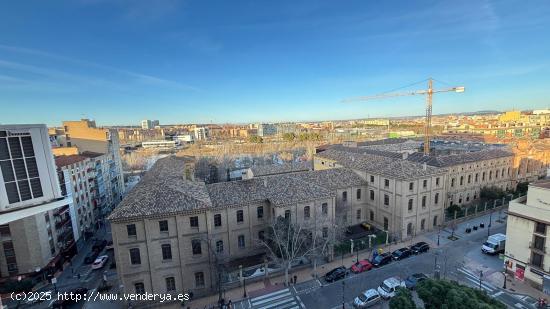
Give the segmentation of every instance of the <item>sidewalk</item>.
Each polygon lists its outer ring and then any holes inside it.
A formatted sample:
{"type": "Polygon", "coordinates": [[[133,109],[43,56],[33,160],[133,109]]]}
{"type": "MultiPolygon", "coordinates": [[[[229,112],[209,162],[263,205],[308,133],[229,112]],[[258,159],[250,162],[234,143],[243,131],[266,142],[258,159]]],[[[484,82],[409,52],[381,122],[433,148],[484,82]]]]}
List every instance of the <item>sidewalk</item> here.
{"type": "MultiPolygon", "coordinates": [[[[285,288],[285,277],[282,273],[281,275],[261,281],[246,284],[247,297],[253,297],[275,291],[285,288]]],[[[352,256],[336,257],[333,261],[317,266],[317,271],[318,277],[322,277],[327,272],[342,265],[348,267],[357,262],[357,255],[355,251],[352,256]]],[[[437,247],[435,243],[429,238],[425,238],[426,235],[420,235],[412,240],[408,240],[394,244],[385,245],[379,246],[386,252],[391,252],[397,249],[408,246],[415,242],[424,241],[428,243],[433,247],[437,247]]],[[[184,308],[199,309],[209,308],[217,304],[218,298],[217,294],[193,300],[188,304],[184,308]]],[[[312,267],[307,267],[294,272],[290,273],[289,277],[297,276],[297,285],[316,278],[312,267]]],[[[231,300],[235,302],[244,298],[243,286],[223,292],[225,301],[231,300]]],[[[359,259],[370,259],[372,251],[370,249],[359,252],[359,259]]],[[[164,308],[181,308],[180,304],[170,304],[164,308]]]]}

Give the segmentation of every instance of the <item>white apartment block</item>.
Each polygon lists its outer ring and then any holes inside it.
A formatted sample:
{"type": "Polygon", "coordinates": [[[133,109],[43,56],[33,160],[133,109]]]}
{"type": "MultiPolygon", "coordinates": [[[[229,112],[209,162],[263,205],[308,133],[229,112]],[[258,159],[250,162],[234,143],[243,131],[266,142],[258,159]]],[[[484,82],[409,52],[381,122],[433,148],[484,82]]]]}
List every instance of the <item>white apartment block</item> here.
{"type": "Polygon", "coordinates": [[[66,253],[73,248],[71,221],[67,212],[69,201],[61,190],[48,136],[48,131],[45,125],[5,125],[0,127],[0,278],[9,277],[41,274],[57,266],[62,253],[66,253]]]}

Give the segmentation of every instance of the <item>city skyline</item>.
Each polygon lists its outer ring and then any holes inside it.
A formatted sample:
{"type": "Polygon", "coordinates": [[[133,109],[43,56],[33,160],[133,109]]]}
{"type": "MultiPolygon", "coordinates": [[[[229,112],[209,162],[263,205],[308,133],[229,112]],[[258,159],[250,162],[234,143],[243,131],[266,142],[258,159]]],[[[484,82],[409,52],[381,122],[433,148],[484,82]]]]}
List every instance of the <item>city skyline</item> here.
{"type": "MultiPolygon", "coordinates": [[[[3,26],[0,32],[0,104],[5,112],[0,113],[0,123],[45,123],[58,126],[63,119],[96,118],[99,125],[137,125],[141,119],[159,119],[161,123],[230,123],[304,121],[423,115],[424,97],[400,98],[364,103],[342,104],[341,99],[384,92],[430,77],[435,77],[437,87],[464,85],[467,91],[461,95],[441,94],[434,99],[434,114],[486,110],[535,109],[547,107],[550,63],[545,56],[550,50],[550,41],[544,30],[550,26],[547,18],[550,8],[547,2],[532,2],[527,6],[512,2],[469,1],[450,4],[436,4],[426,1],[411,3],[367,4],[351,1],[343,5],[339,3],[289,2],[273,5],[242,2],[227,4],[134,1],[112,3],[100,0],[53,4],[36,3],[30,11],[25,3],[0,4],[0,16],[3,26]]],[[[420,84],[404,90],[423,89],[426,85],[420,84]]]]}

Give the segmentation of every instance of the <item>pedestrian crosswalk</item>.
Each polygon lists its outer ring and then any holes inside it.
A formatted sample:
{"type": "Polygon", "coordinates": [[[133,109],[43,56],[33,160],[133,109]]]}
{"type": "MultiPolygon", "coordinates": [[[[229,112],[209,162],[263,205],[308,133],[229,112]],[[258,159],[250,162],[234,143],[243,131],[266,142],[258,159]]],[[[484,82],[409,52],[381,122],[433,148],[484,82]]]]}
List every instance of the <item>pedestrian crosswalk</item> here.
{"type": "Polygon", "coordinates": [[[469,270],[462,267],[460,267],[457,269],[471,285],[478,288],[480,287],[485,290],[488,294],[499,293],[500,289],[494,286],[490,283],[485,281],[483,281],[483,276],[480,277],[481,273],[476,274],[469,270]]]}
{"type": "MultiPolygon", "coordinates": [[[[260,296],[249,299],[247,308],[256,309],[301,309],[305,308],[299,297],[291,292],[290,288],[286,288],[281,290],[260,296]]],[[[245,308],[244,306],[241,307],[245,308]]]]}

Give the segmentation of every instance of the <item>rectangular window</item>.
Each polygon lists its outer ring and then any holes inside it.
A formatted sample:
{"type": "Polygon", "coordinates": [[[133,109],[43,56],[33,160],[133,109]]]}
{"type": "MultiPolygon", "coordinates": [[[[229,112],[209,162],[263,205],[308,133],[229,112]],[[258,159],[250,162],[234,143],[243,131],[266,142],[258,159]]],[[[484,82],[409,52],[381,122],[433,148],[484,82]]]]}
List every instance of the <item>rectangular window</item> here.
{"type": "Polygon", "coordinates": [[[374,190],[370,190],[370,200],[374,200],[375,198],[375,194],[374,190]]]}
{"type": "Polygon", "coordinates": [[[244,214],[243,210],[238,210],[236,214],[236,217],[237,223],[241,223],[244,222],[244,214]]]}
{"type": "Polygon", "coordinates": [[[357,201],[358,200],[362,199],[361,198],[361,189],[357,189],[356,194],[357,201]]]}
{"type": "Polygon", "coordinates": [[[175,278],[173,277],[168,277],[166,278],[165,279],[166,287],[166,291],[168,292],[172,292],[176,290],[175,278]]]}
{"type": "Polygon", "coordinates": [[[215,214],[214,217],[214,226],[217,227],[221,227],[222,223],[222,221],[221,214],[215,214]]]}
{"type": "Polygon", "coordinates": [[[136,237],[137,235],[136,229],[136,225],[134,224],[130,224],[125,227],[127,227],[127,231],[128,237],[136,237]]]}
{"type": "Polygon", "coordinates": [[[259,230],[258,235],[259,240],[264,241],[265,239],[265,231],[260,231],[259,230]]]}
{"type": "Polygon", "coordinates": [[[202,272],[199,272],[195,273],[195,285],[197,288],[202,287],[206,286],[205,285],[204,277],[204,273],[202,272]]]}
{"type": "Polygon", "coordinates": [[[415,183],[411,182],[409,184],[409,190],[413,190],[414,188],[414,184],[415,183]]]}
{"type": "Polygon", "coordinates": [[[305,206],[304,209],[304,219],[309,219],[310,217],[310,208],[309,206],[305,206]]]}
{"type": "Polygon", "coordinates": [[[545,250],[545,240],[547,240],[543,237],[535,235],[533,241],[533,248],[538,250],[543,251],[545,250]]]}
{"type": "Polygon", "coordinates": [[[262,219],[264,215],[264,211],[263,206],[259,206],[258,208],[257,206],[257,217],[258,219],[262,219]]]}
{"type": "Polygon", "coordinates": [[[243,249],[244,247],[245,249],[245,236],[243,235],[239,235],[238,238],[238,244],[239,248],[243,249]]]}
{"type": "Polygon", "coordinates": [[[536,222],[535,227],[535,233],[542,234],[542,235],[546,235],[546,224],[538,222],[536,222]]]}
{"type": "Polygon", "coordinates": [[[439,186],[440,182],[440,178],[438,176],[436,179],[436,186],[439,186]]]}
{"type": "Polygon", "coordinates": [[[145,294],[145,292],[144,283],[140,282],[139,283],[135,283],[134,286],[136,295],[137,294],[145,294]]]}
{"type": "Polygon", "coordinates": [[[193,255],[201,255],[202,253],[201,244],[201,240],[197,239],[193,239],[195,240],[192,240],[192,251],[193,255]]]}
{"type": "Polygon", "coordinates": [[[371,175],[370,178],[370,182],[373,183],[374,183],[375,179],[373,175],[371,175]]]}
{"type": "Polygon", "coordinates": [[[328,227],[323,227],[322,232],[322,236],[323,238],[327,238],[328,236],[328,227]]]}
{"type": "Polygon", "coordinates": [[[162,244],[161,247],[163,260],[170,260],[172,259],[172,255],[171,246],[170,244],[162,244]]]}
{"type": "Polygon", "coordinates": [[[533,252],[531,258],[531,264],[536,267],[541,268],[543,268],[544,262],[544,256],[541,254],[540,254],[533,252]]]}
{"type": "Polygon", "coordinates": [[[284,218],[287,220],[290,220],[291,218],[291,211],[289,210],[285,210],[284,218]]]}
{"type": "Polygon", "coordinates": [[[388,206],[389,204],[389,196],[386,194],[384,194],[384,205],[388,206]]]}
{"type": "Polygon", "coordinates": [[[423,188],[427,188],[427,180],[423,180],[423,188]]]}
{"type": "Polygon", "coordinates": [[[159,229],[161,233],[167,233],[168,231],[168,221],[166,220],[161,220],[163,221],[159,221],[159,229]]]}
{"type": "Polygon", "coordinates": [[[426,205],[427,198],[428,197],[424,196],[422,198],[422,204],[421,204],[423,208],[427,206],[426,205]]]}
{"type": "Polygon", "coordinates": [[[322,206],[322,214],[324,215],[328,215],[328,205],[327,203],[323,203],[322,206]]]}
{"type": "Polygon", "coordinates": [[[140,252],[139,248],[133,248],[129,250],[130,256],[130,261],[132,265],[137,265],[141,264],[141,261],[140,252]]]}
{"type": "Polygon", "coordinates": [[[344,191],[342,194],[342,199],[344,202],[347,201],[347,191],[344,191]]]}
{"type": "Polygon", "coordinates": [[[384,180],[384,185],[386,188],[389,187],[389,180],[387,179],[384,180]]]}
{"type": "Polygon", "coordinates": [[[356,212],[356,218],[357,220],[361,220],[361,209],[357,209],[356,212]]]}
{"type": "Polygon", "coordinates": [[[199,223],[198,218],[197,216],[194,216],[189,218],[190,220],[190,226],[193,228],[197,228],[199,227],[199,223]]]}

